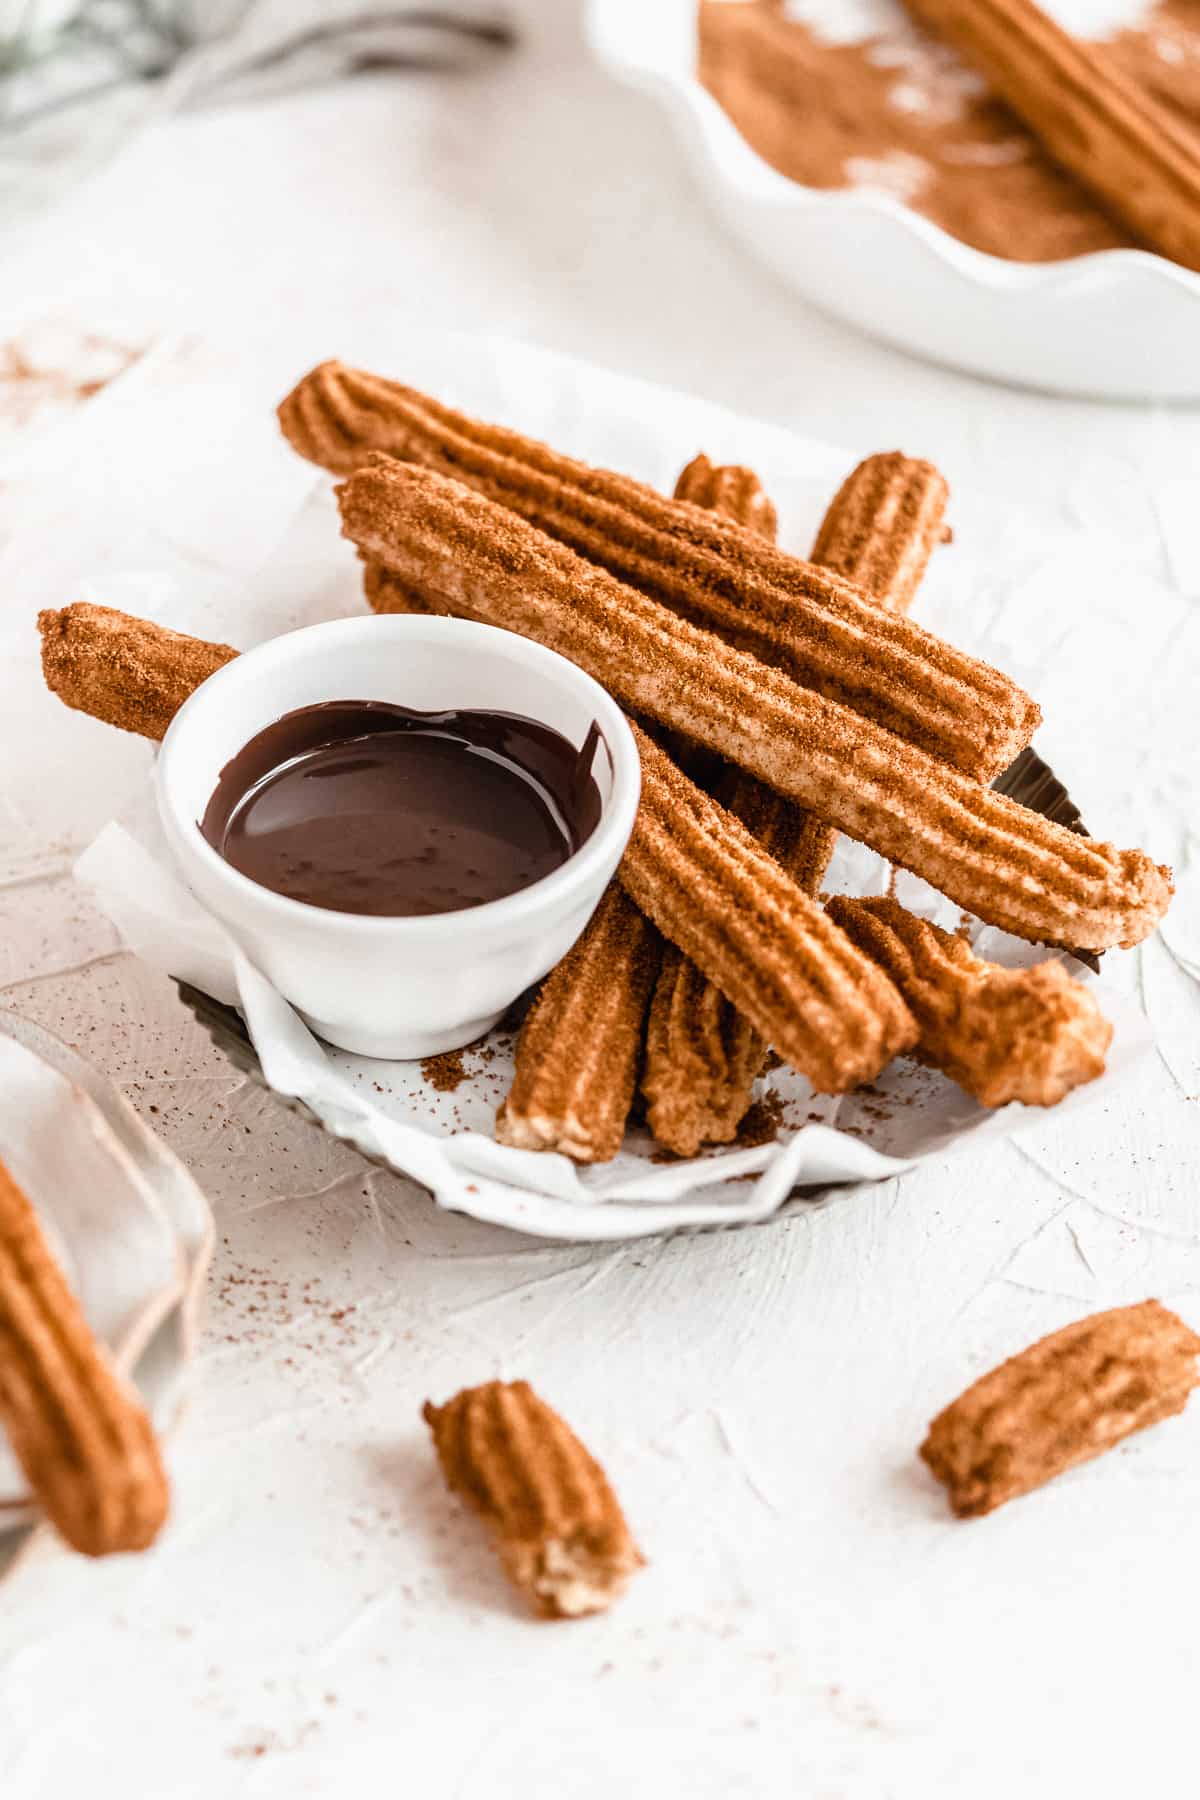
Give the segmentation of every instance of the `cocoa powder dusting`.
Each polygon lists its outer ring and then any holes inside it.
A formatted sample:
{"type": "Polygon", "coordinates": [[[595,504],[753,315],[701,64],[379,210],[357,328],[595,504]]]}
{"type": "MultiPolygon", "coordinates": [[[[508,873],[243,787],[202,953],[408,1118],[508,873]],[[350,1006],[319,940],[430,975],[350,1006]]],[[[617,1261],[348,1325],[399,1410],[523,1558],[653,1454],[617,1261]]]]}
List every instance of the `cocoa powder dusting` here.
{"type": "MultiPolygon", "coordinates": [[[[895,28],[852,43],[827,43],[803,22],[787,15],[786,0],[701,0],[699,12],[699,77],[750,144],[774,168],[807,187],[885,189],[968,245],[1014,261],[1051,262],[1134,242],[1075,181],[1048,158],[1025,126],[952,51],[918,30],[897,3],[895,28]]],[[[1163,0],[1140,25],[1117,33],[1099,51],[1192,126],[1200,116],[1200,0],[1163,0]]]]}

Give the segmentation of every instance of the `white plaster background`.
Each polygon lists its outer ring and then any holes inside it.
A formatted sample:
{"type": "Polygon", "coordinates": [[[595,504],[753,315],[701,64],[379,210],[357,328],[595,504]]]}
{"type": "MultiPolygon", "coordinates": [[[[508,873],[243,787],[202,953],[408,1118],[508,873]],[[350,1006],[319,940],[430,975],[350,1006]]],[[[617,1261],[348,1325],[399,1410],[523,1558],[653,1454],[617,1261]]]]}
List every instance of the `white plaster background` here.
{"type": "Polygon", "coordinates": [[[897,444],[937,459],[960,495],[996,494],[1008,530],[1081,530],[1096,578],[1080,578],[1072,544],[1047,562],[1043,657],[1096,623],[1089,681],[1071,697],[1070,779],[1086,811],[1183,859],[1194,844],[1200,540],[1195,524],[1197,412],[1048,401],[917,365],[810,312],[740,258],[710,221],[657,115],[586,68],[569,6],[528,0],[522,55],[479,79],[372,82],[160,126],[49,218],[1,243],[0,338],[47,322],[158,339],[206,429],[181,445],[169,415],[114,451],[119,386],[72,419],[0,438],[0,999],[77,1042],[184,1155],[214,1200],[220,1243],[194,1416],[172,1452],[175,1520],[152,1556],[102,1567],[50,1555],[23,1571],[0,1605],[0,1793],[33,1800],[66,1794],[285,1797],[406,1788],[420,1795],[677,1793],[830,1796],[1183,1792],[1191,1786],[1200,1500],[1200,1408],[989,1521],[957,1526],[912,1455],[930,1413],[1004,1353],[1087,1310],[1156,1292],[1198,1322],[1200,1091],[1193,985],[1160,945],[1139,960],[1166,1054],[1121,1108],[880,1187],[852,1203],[766,1229],[593,1251],[537,1245],[441,1215],[235,1078],[158,979],[134,966],[64,876],[71,856],[141,773],[147,751],[53,707],[34,686],[30,615],[116,568],[171,566],[202,631],[258,554],[255,495],[232,496],[218,518],[190,499],[187,470],[222,463],[222,432],[271,435],[261,401],[318,356],[397,342],[405,317],[535,341],[685,389],[860,453],[897,444]],[[420,1400],[495,1373],[531,1375],[608,1463],[652,1563],[612,1617],[565,1629],[532,1625],[512,1604],[474,1525],[445,1503],[418,1416],[420,1400]],[[241,416],[214,421],[202,403],[229,345],[252,371],[241,416]]]}

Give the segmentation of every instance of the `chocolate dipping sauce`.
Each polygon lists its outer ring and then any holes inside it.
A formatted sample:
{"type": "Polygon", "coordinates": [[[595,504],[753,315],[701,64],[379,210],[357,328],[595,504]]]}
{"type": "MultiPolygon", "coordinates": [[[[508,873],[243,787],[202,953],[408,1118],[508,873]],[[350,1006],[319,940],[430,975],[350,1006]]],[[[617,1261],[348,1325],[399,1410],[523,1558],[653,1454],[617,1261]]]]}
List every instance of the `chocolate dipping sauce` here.
{"type": "Polygon", "coordinates": [[[559,867],[587,840],[600,819],[601,797],[591,767],[600,732],[595,725],[578,751],[554,729],[517,715],[490,711],[419,712],[379,701],[334,701],[292,711],[258,733],[223,769],[200,826],[207,841],[238,871],[275,892],[323,908],[368,915],[423,916],[474,907],[524,889],[559,867]]]}

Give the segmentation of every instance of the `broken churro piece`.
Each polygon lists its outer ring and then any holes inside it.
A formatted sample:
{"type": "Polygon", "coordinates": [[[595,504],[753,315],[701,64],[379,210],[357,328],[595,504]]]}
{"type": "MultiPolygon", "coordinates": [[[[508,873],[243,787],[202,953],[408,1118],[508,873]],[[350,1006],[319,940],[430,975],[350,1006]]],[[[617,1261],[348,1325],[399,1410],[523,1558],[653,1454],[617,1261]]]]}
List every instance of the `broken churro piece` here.
{"type": "Polygon", "coordinates": [[[1146,87],[1121,71],[1104,47],[1073,35],[1032,0],[905,0],[917,22],[949,43],[1030,128],[1050,157],[1076,176],[1114,217],[1154,250],[1192,270],[1200,270],[1200,146],[1189,121],[1179,119],[1146,87]]]}
{"type": "Polygon", "coordinates": [[[521,1149],[558,1151],[582,1162],[610,1161],[620,1149],[641,1061],[644,1023],[660,955],[659,934],[615,881],[610,885],[582,936],[545,980],[522,1027],[517,1049],[513,1083],[497,1117],[496,1140],[521,1149]]]}
{"type": "Polygon", "coordinates": [[[67,705],[117,727],[153,739],[161,739],[175,712],[199,684],[238,653],[229,646],[187,636],[115,610],[79,601],[60,610],[45,610],[38,615],[43,671],[47,686],[67,705]]]}
{"type": "Polygon", "coordinates": [[[32,1204],[0,1162],[0,1418],[13,1451],[40,1505],[65,1541],[76,1550],[93,1557],[145,1549],[154,1541],[167,1515],[170,1495],[153,1427],[138,1397],[113,1367],[93,1335],[79,1305],[45,1239],[32,1204]]]}
{"type": "Polygon", "coordinates": [[[681,617],[787,673],[798,683],[893,732],[965,774],[987,782],[999,774],[1029,741],[1041,718],[1037,705],[1009,678],[902,617],[884,612],[844,579],[781,551],[760,534],[618,474],[577,462],[519,434],[472,420],[402,385],[328,362],[307,375],[280,407],[280,422],[294,449],[336,472],[354,474],[376,451],[455,479],[586,559],[681,617]]]}
{"type": "Polygon", "coordinates": [[[949,1492],[951,1506],[960,1517],[980,1516],[1115,1446],[1130,1435],[1182,1410],[1196,1382],[1200,1337],[1154,1299],[1089,1316],[1035,1343],[979,1380],[934,1419],[919,1454],[949,1492]]]}
{"type": "Polygon", "coordinates": [[[1102,1075],[1113,1031],[1089,989],[1073,979],[1061,963],[1047,961],[1025,969],[1008,969],[978,959],[963,939],[908,911],[892,897],[855,898],[836,896],[826,904],[829,915],[896,983],[921,1029],[916,1056],[940,1069],[987,1108],[1015,1101],[1034,1106],[1054,1106],[1073,1089],[1102,1075]]]}
{"type": "Polygon", "coordinates": [[[558,1414],[542,1401],[527,1382],[491,1382],[462,1391],[440,1407],[427,1401],[423,1409],[448,1488],[462,1496],[487,1524],[506,1574],[542,1618],[568,1618],[605,1610],[620,1596],[643,1561],[606,1474],[558,1414]]]}
{"type": "Polygon", "coordinates": [[[1139,942],[1154,928],[1171,899],[1170,873],[1143,854],[1079,836],[962,775],[873,723],[690,624],[459,482],[378,456],[338,489],[344,532],[387,575],[370,583],[372,605],[386,611],[390,577],[400,577],[402,605],[417,590],[426,609],[450,611],[526,635],[559,651],[594,675],[623,703],[709,746],[889,860],[916,873],[972,914],[1029,939],[1096,949],[1139,942]]]}

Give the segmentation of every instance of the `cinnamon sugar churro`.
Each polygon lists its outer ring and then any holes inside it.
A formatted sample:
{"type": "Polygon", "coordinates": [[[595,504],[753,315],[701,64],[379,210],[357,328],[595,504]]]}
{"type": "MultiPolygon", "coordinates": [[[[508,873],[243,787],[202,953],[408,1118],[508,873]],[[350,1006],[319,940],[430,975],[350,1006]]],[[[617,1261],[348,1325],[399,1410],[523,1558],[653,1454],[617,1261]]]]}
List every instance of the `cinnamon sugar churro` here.
{"type": "Polygon", "coordinates": [[[423,1410],[447,1486],[462,1497],[486,1524],[506,1574],[541,1618],[575,1618],[608,1609],[644,1562],[604,1470],[563,1420],[525,1381],[491,1381],[461,1392],[439,1407],[427,1401],[423,1410]]]}
{"type": "Polygon", "coordinates": [[[79,601],[60,610],[45,610],[37,616],[42,646],[42,667],[46,684],[66,705],[120,728],[154,739],[161,738],[175,712],[196,686],[237,654],[230,646],[199,640],[98,605],[79,601]]]}
{"type": "Polygon", "coordinates": [[[168,1514],[169,1490],[152,1424],[134,1390],[119,1376],[95,1338],[45,1238],[32,1204],[0,1161],[0,1417],[14,1453],[39,1503],[64,1540],[79,1552],[94,1557],[145,1549],[155,1540],[168,1514]]]}
{"type": "Polygon", "coordinates": [[[1027,125],[1053,159],[1077,177],[1116,219],[1151,247],[1188,268],[1200,271],[1200,149],[1194,133],[1141,85],[1124,74],[1102,48],[1074,36],[1030,0],[904,0],[918,22],[953,46],[1027,125]]]}
{"type": "MultiPolygon", "coordinates": [[[[1150,932],[1170,902],[1170,874],[1139,851],[1123,850],[1071,833],[947,767],[910,744],[675,616],[494,503],[447,478],[379,456],[338,489],[344,532],[368,559],[381,564],[426,605],[511,629],[555,648],[599,678],[620,701],[712,748],[891,861],[916,873],[974,915],[1024,937],[1094,949],[1138,942],[1150,932]]],[[[375,604],[387,607],[385,583],[376,585],[375,604]]]]}
{"type": "Polygon", "coordinates": [[[826,904],[831,919],[895,981],[921,1029],[916,1056],[941,1070],[986,1107],[1000,1107],[1014,1100],[1030,1106],[1054,1106],[1076,1087],[1101,1076],[1113,1031],[1088,988],[1073,980],[1061,963],[1045,962],[1026,969],[1007,969],[978,959],[964,940],[909,912],[891,896],[855,899],[837,895],[826,904]]]}
{"type": "Polygon", "coordinates": [[[545,980],[520,1032],[512,1086],[497,1115],[496,1139],[521,1149],[558,1151],[580,1162],[610,1161],[620,1149],[640,1067],[645,1019],[661,951],[659,934],[615,881],[608,889],[582,936],[545,980]]]}
{"type": "MultiPolygon", "coordinates": [[[[643,1086],[650,1126],[658,1140],[680,1155],[694,1155],[702,1144],[731,1142],[752,1101],[753,1084],[762,1071],[766,1047],[748,1022],[676,951],[667,952],[659,975],[648,1030],[643,1086]]],[[[935,546],[943,539],[947,486],[933,465],[892,452],[865,459],[847,476],[824,517],[812,558],[854,578],[882,606],[903,611],[910,604],[935,546]]],[[[830,827],[743,772],[730,772],[717,797],[758,837],[807,894],[817,895],[837,836],[830,827]]],[[[774,531],[774,513],[753,510],[754,490],[743,480],[718,481],[702,457],[680,477],[701,491],[740,497],[746,524],[758,517],[762,531],[774,531]]]]}
{"type": "Polygon", "coordinates": [[[647,735],[635,726],[643,774],[642,804],[618,877],[641,909],[785,1059],[806,1074],[818,1092],[840,1092],[870,1079],[916,1037],[915,1026],[891,982],[871,979],[879,972],[836,929],[830,934],[820,925],[831,923],[742,824],[694,786],[647,735]]]}
{"type": "Polygon", "coordinates": [[[674,499],[685,501],[742,526],[771,541],[776,538],[777,516],[774,504],[754,470],[740,465],[716,465],[702,452],[691,460],[680,473],[674,488],[674,499]]]}
{"type": "MultiPolygon", "coordinates": [[[[556,1150],[584,1162],[610,1160],[620,1149],[642,1059],[650,994],[661,986],[664,949],[660,934],[615,883],[569,955],[548,975],[523,1026],[516,1049],[513,1083],[497,1117],[497,1139],[521,1148],[556,1150]]],[[[755,474],[744,467],[714,465],[700,454],[681,472],[676,495],[771,531],[775,528],[774,508],[755,474]]],[[[689,968],[702,988],[708,982],[670,945],[664,951],[672,966],[689,968]]],[[[713,989],[718,1006],[737,1018],[728,1002],[713,989]]]]}
{"type": "Polygon", "coordinates": [[[518,434],[472,420],[399,384],[328,362],[307,376],[280,406],[280,422],[294,449],[339,474],[353,473],[376,450],[457,479],[682,617],[788,673],[794,680],[891,730],[959,771],[986,782],[999,774],[1028,742],[1041,718],[1036,704],[1010,679],[899,616],[884,614],[844,579],[786,554],[755,532],[612,472],[590,468],[518,434]]]}
{"type": "Polygon", "coordinates": [[[1134,1433],[1182,1411],[1198,1379],[1199,1337],[1176,1315],[1153,1299],[1087,1317],[1037,1342],[981,1378],[933,1420],[919,1454],[948,1490],[951,1506],[960,1517],[980,1516],[1038,1487],[1064,1471],[1104,1453],[1134,1433]]]}

